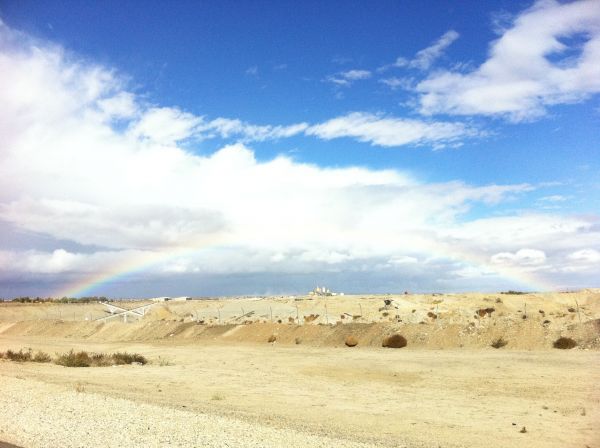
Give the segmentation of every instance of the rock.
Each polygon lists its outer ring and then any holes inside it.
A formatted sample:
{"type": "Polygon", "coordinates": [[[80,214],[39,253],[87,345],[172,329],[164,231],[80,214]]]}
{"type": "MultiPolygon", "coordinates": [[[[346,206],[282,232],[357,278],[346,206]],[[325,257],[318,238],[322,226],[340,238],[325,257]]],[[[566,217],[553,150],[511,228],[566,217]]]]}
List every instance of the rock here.
{"type": "Polygon", "coordinates": [[[358,345],[358,341],[357,338],[352,335],[347,335],[344,342],[346,346],[351,347],[358,345]]]}

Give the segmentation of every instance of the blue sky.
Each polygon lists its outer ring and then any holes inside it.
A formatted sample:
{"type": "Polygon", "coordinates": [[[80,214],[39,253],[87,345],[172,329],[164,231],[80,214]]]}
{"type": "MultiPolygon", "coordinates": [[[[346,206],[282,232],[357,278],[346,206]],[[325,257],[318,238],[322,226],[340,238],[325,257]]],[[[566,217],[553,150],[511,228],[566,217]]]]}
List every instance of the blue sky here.
{"type": "Polygon", "coordinates": [[[600,263],[600,63],[600,7],[597,1],[559,2],[437,2],[226,2],[104,2],[100,3],[7,1],[0,6],[1,101],[4,126],[0,127],[3,181],[0,203],[0,295],[98,294],[129,295],[296,293],[320,282],[347,291],[459,290],[596,286],[600,263]],[[33,179],[52,184],[46,188],[30,185],[33,179]]]}

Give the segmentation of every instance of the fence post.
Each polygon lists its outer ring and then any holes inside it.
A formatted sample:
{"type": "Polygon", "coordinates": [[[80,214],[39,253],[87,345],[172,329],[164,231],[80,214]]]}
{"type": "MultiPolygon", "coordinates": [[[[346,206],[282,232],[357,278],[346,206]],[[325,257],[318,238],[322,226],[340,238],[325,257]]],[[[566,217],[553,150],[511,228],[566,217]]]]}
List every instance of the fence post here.
{"type": "Polygon", "coordinates": [[[360,314],[361,319],[363,315],[362,306],[359,302],[360,314]]]}
{"type": "Polygon", "coordinates": [[[298,307],[296,304],[297,318],[297,324],[300,325],[299,322],[299,312],[298,307]]]}
{"type": "Polygon", "coordinates": [[[575,300],[576,304],[577,312],[580,325],[581,324],[581,320],[579,306],[577,300],[575,300]]]}
{"type": "Polygon", "coordinates": [[[216,310],[218,311],[218,317],[219,325],[221,325],[221,318],[220,309],[216,310]]]}
{"type": "Polygon", "coordinates": [[[326,321],[327,325],[329,323],[328,320],[328,315],[327,306],[325,303],[325,313],[326,321]]]}
{"type": "Polygon", "coordinates": [[[271,323],[273,323],[273,315],[272,306],[268,307],[270,308],[270,313],[271,323]]]}

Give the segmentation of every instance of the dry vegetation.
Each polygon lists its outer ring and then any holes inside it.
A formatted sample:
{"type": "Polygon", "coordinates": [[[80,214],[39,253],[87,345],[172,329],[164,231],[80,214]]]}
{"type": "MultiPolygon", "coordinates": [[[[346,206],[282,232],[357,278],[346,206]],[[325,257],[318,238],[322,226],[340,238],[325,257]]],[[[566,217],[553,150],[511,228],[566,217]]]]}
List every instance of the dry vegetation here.
{"type": "Polygon", "coordinates": [[[405,337],[399,334],[394,334],[392,335],[387,337],[383,339],[382,343],[382,347],[391,348],[402,348],[407,346],[407,341],[405,337]]]}
{"type": "Polygon", "coordinates": [[[148,362],[146,358],[140,354],[123,352],[118,352],[110,354],[100,353],[89,353],[85,351],[80,351],[76,352],[72,350],[66,353],[61,354],[57,354],[54,360],[47,353],[40,351],[34,354],[32,349],[15,351],[9,349],[4,352],[0,352],[0,359],[4,359],[17,362],[27,362],[48,363],[54,361],[55,364],[67,367],[103,367],[117,365],[134,364],[134,363],[143,365],[148,362]]]}
{"type": "Polygon", "coordinates": [[[559,349],[571,349],[576,347],[577,343],[574,339],[566,337],[560,337],[553,343],[553,347],[559,349]]]}

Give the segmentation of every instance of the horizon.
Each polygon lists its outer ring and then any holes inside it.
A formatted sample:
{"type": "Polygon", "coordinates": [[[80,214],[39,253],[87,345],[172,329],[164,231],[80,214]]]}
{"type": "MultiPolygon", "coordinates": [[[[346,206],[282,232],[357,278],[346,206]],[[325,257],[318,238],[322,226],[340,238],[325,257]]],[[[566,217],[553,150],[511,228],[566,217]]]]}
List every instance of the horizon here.
{"type": "Polygon", "coordinates": [[[432,0],[418,3],[383,2],[368,8],[361,2],[249,3],[121,3],[6,1],[0,10],[0,296],[196,296],[211,297],[300,295],[323,283],[335,291],[369,291],[373,294],[402,291],[550,291],[600,287],[600,1],[559,2],[555,0],[474,2],[446,5],[432,0]]]}

